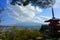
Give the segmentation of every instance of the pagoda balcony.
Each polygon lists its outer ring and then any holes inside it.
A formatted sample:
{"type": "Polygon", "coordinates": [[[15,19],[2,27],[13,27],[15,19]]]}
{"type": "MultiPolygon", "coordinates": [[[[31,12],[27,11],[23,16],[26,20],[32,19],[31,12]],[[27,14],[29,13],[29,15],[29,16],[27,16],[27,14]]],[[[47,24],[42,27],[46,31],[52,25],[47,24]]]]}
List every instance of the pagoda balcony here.
{"type": "Polygon", "coordinates": [[[60,26],[52,26],[48,28],[50,29],[48,30],[60,30],[60,26]]]}

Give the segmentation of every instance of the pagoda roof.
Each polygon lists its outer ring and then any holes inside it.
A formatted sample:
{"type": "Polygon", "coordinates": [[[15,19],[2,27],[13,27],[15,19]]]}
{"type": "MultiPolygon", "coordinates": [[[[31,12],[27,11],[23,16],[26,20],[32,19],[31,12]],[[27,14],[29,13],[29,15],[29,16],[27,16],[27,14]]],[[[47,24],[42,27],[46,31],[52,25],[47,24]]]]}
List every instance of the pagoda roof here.
{"type": "Polygon", "coordinates": [[[60,19],[50,19],[48,20],[44,22],[47,22],[56,21],[60,21],[60,19]]]}

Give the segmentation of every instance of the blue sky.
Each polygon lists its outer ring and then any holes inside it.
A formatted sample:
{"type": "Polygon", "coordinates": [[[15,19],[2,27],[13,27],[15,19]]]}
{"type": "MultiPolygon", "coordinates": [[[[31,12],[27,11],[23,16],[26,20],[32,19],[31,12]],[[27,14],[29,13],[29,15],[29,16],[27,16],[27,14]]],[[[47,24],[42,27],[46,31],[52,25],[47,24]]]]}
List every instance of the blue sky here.
{"type": "MultiPolygon", "coordinates": [[[[24,7],[25,6],[20,6],[16,5],[14,6],[9,4],[10,1],[4,0],[0,0],[0,10],[1,8],[5,10],[0,14],[0,18],[2,15],[2,20],[3,20],[0,24],[1,25],[13,25],[18,23],[22,23],[26,22],[27,24],[27,22],[32,23],[40,23],[44,24],[45,22],[43,21],[50,19],[52,16],[51,12],[51,8],[42,9],[38,7],[34,8],[36,7],[31,6],[31,4],[28,5],[24,7]]],[[[54,9],[55,17],[58,18],[60,18],[60,0],[56,0],[56,2],[54,6],[53,5],[54,9]]]]}

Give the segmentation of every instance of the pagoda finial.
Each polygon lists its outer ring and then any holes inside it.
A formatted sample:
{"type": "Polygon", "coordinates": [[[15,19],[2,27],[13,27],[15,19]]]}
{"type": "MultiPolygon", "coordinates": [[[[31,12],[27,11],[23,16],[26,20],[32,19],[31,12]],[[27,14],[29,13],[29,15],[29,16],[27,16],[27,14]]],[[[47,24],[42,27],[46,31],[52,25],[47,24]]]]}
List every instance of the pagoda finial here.
{"type": "Polygon", "coordinates": [[[54,15],[54,11],[52,6],[52,19],[55,19],[54,15]]]}

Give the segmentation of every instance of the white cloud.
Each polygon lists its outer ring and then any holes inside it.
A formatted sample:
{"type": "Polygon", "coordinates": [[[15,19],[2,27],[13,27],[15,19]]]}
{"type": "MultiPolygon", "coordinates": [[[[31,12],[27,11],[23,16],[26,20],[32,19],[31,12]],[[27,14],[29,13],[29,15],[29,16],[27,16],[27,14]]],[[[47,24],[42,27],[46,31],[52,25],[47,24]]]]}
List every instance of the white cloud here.
{"type": "Polygon", "coordinates": [[[45,20],[50,19],[52,18],[50,17],[40,15],[40,18],[47,19],[45,20]]]}
{"type": "MultiPolygon", "coordinates": [[[[8,13],[10,18],[11,17],[13,19],[19,21],[17,22],[21,21],[19,22],[23,21],[21,22],[28,22],[26,21],[30,22],[41,23],[46,23],[43,21],[50,19],[50,17],[42,16],[43,15],[38,16],[34,15],[38,12],[42,12],[42,9],[41,9],[37,7],[36,8],[32,6],[31,5],[30,3],[29,5],[24,7],[25,6],[20,6],[14,5],[16,6],[9,5],[9,9],[8,13]],[[13,12],[11,13],[9,13],[10,10],[11,11],[13,12]]],[[[56,2],[54,6],[54,8],[60,8],[60,0],[56,0],[56,2]]]]}
{"type": "Polygon", "coordinates": [[[5,12],[7,16],[8,14],[8,17],[14,20],[15,21],[17,22],[15,23],[22,22],[29,22],[40,23],[44,23],[44,21],[50,19],[50,17],[42,16],[43,15],[37,16],[36,17],[36,13],[40,13],[39,12],[41,13],[42,11],[43,10],[37,7],[35,8],[33,5],[32,7],[30,3],[29,5],[24,7],[25,6],[19,6],[15,5],[15,6],[9,4],[8,6],[7,6],[9,10],[5,10],[4,14],[5,12]]]}
{"type": "Polygon", "coordinates": [[[28,21],[32,19],[35,17],[35,14],[36,12],[42,12],[42,9],[40,9],[37,7],[36,9],[35,7],[31,6],[31,4],[29,4],[29,5],[24,7],[24,6],[17,6],[17,5],[13,6],[13,5],[9,5],[7,6],[9,10],[7,11],[8,14],[7,15],[11,18],[18,21],[21,21],[24,22],[24,21],[28,21]],[[8,6],[9,6],[9,7],[8,6]]]}
{"type": "Polygon", "coordinates": [[[56,2],[54,6],[52,7],[56,8],[60,8],[60,0],[56,0],[56,2]]]}
{"type": "Polygon", "coordinates": [[[41,16],[35,16],[37,15],[35,14],[40,12],[41,14],[42,11],[43,10],[38,7],[35,8],[34,6],[31,6],[31,4],[28,5],[24,7],[25,6],[19,6],[15,5],[15,6],[8,4],[8,6],[7,6],[9,10],[7,10],[3,13],[6,13],[6,16],[7,14],[9,18],[13,19],[17,22],[31,22],[40,23],[44,23],[44,21],[50,19],[50,17],[43,16],[39,15],[41,16]]]}
{"type": "MultiPolygon", "coordinates": [[[[37,16],[35,15],[37,11],[38,12],[42,12],[42,9],[39,9],[37,6],[36,10],[33,6],[29,5],[25,7],[23,6],[19,6],[15,5],[15,6],[10,5],[8,8],[9,10],[7,12],[8,14],[7,15],[11,18],[18,22],[29,22],[40,23],[44,23],[44,21],[50,19],[50,17],[42,16],[43,15],[37,16]]],[[[6,12],[6,11],[5,10],[5,12],[6,12]]]]}
{"type": "Polygon", "coordinates": [[[43,21],[51,19],[50,18],[50,17],[39,15],[41,16],[36,16],[31,20],[29,20],[35,23],[38,23],[47,24],[43,21]]]}

